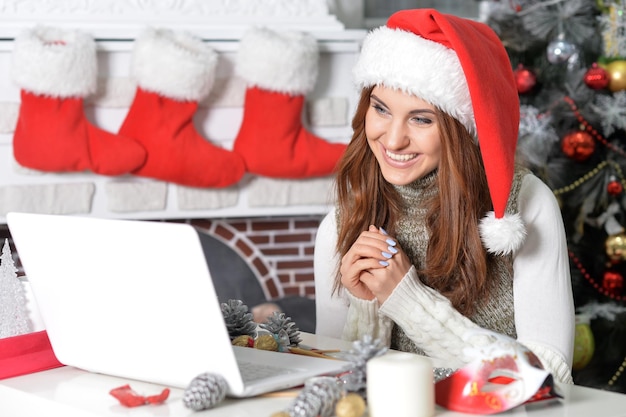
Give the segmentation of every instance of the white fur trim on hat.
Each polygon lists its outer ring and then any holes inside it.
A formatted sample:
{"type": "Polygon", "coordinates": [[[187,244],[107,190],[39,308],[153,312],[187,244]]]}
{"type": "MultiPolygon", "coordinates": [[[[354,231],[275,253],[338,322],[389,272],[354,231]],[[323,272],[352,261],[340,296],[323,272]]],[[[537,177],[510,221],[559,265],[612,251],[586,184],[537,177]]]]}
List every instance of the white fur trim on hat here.
{"type": "Polygon", "coordinates": [[[97,70],[96,47],[93,38],[87,34],[76,30],[65,30],[43,26],[37,26],[23,32],[15,38],[14,49],[12,56],[12,76],[15,83],[22,89],[35,94],[61,98],[74,97],[79,97],[83,98],[95,92],[97,87],[97,70]]]}
{"type": "Polygon", "coordinates": [[[181,101],[199,101],[208,96],[214,84],[218,55],[211,47],[200,39],[188,33],[175,31],[168,29],[158,29],[148,28],[139,35],[135,42],[132,61],[132,72],[139,87],[147,91],[154,92],[169,98],[181,101]]]}
{"type": "Polygon", "coordinates": [[[237,57],[236,71],[250,86],[277,92],[295,95],[303,95],[313,90],[318,74],[319,52],[317,41],[312,35],[306,33],[294,31],[277,32],[266,28],[254,28],[245,33],[239,44],[239,49],[237,57]]]}
{"type": "Polygon", "coordinates": [[[521,217],[518,213],[513,214],[505,213],[504,218],[496,218],[494,212],[490,211],[480,220],[479,229],[482,242],[487,251],[496,255],[504,255],[514,253],[520,248],[524,241],[526,236],[526,229],[521,217]]]}
{"type": "Polygon", "coordinates": [[[353,70],[355,81],[359,88],[382,85],[414,95],[428,102],[460,121],[472,135],[476,136],[476,131],[473,108],[467,83],[460,61],[454,51],[436,42],[425,39],[410,32],[383,26],[370,31],[364,41],[359,59],[353,70]]]}

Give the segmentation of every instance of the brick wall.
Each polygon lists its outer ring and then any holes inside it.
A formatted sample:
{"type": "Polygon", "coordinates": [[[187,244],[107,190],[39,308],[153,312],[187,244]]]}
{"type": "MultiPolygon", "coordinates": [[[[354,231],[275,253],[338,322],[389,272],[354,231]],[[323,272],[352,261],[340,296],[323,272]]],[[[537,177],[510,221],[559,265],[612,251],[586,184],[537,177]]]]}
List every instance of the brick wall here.
{"type": "Polygon", "coordinates": [[[282,217],[212,220],[189,220],[190,223],[220,238],[239,253],[246,261],[256,274],[269,299],[285,295],[314,296],[313,265],[314,244],[317,228],[323,216],[298,216],[296,217],[282,217]]]}
{"type": "MultiPolygon", "coordinates": [[[[296,295],[314,298],[313,263],[314,244],[317,228],[323,216],[307,216],[228,219],[204,219],[182,220],[201,229],[225,242],[242,257],[256,274],[268,298],[274,298],[286,295],[296,295]]],[[[5,237],[11,239],[7,225],[0,225],[0,237],[3,245],[5,237]]],[[[11,247],[19,273],[23,274],[19,260],[19,255],[11,241],[11,247]]]]}

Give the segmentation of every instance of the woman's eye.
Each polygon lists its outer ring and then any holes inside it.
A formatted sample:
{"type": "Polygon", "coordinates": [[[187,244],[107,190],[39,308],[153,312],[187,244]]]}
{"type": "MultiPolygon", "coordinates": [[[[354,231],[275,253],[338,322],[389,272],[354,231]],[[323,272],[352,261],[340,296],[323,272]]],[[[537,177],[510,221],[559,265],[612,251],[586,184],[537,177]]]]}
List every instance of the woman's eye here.
{"type": "Polygon", "coordinates": [[[420,124],[431,124],[432,122],[433,121],[429,118],[425,117],[414,117],[412,120],[417,123],[420,124]]]}
{"type": "Polygon", "coordinates": [[[382,114],[386,114],[387,112],[387,110],[383,107],[377,104],[373,104],[372,106],[376,112],[382,114]]]}

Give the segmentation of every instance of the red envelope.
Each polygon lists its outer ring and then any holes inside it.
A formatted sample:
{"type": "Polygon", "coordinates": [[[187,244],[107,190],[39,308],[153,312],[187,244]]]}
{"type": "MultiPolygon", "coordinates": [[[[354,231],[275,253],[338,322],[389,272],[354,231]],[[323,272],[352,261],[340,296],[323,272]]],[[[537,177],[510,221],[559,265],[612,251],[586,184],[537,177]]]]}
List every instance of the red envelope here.
{"type": "Polygon", "coordinates": [[[46,330],[0,339],[0,380],[17,376],[38,372],[63,366],[58,360],[54,354],[46,330]]]}

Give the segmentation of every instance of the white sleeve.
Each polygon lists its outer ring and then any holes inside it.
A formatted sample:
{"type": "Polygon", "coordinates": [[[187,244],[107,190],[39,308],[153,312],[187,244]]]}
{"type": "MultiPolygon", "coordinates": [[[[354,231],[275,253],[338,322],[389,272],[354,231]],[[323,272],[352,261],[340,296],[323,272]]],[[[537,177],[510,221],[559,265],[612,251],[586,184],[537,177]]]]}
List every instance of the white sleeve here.
{"type": "Polygon", "coordinates": [[[339,258],[336,251],[337,231],[335,212],[334,208],[321,222],[316,235],[314,258],[314,271],[316,314],[316,334],[338,338],[342,336],[348,310],[348,301],[344,291],[340,295],[332,293],[334,282],[339,264],[339,258]]]}
{"type": "Polygon", "coordinates": [[[353,341],[362,339],[365,336],[370,336],[374,339],[379,339],[384,345],[389,346],[391,341],[391,334],[393,327],[393,322],[386,316],[379,314],[378,302],[376,299],[370,300],[365,300],[355,297],[348,292],[348,296],[350,304],[342,337],[344,340],[353,341]]]}
{"type": "Polygon", "coordinates": [[[573,358],[575,315],[566,238],[560,209],[552,192],[542,181],[533,175],[526,175],[523,180],[518,199],[519,212],[527,228],[527,237],[522,247],[515,256],[513,267],[514,273],[514,293],[515,321],[518,340],[536,353],[546,367],[561,375],[561,379],[565,379],[565,374],[570,372],[573,358]]]}
{"type": "Polygon", "coordinates": [[[430,357],[450,368],[457,369],[475,358],[464,355],[466,347],[482,347],[489,343],[488,337],[480,335],[465,339],[469,331],[480,329],[477,325],[457,311],[451,304],[449,300],[435,290],[423,284],[419,279],[415,266],[411,266],[407,273],[388,298],[380,307],[379,312],[388,317],[400,326],[408,337],[414,342],[430,357]]]}

